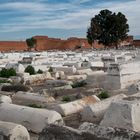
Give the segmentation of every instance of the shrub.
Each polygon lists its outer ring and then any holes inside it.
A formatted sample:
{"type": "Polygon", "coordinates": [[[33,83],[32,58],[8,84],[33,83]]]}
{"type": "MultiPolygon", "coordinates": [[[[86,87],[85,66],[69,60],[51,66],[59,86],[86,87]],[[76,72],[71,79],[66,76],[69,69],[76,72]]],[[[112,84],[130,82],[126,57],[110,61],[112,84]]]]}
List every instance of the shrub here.
{"type": "Polygon", "coordinates": [[[2,86],[1,90],[3,91],[12,92],[25,91],[25,92],[30,90],[30,88],[26,86],[22,85],[5,85],[3,86],[2,86]]]}
{"type": "Polygon", "coordinates": [[[73,84],[72,83],[72,88],[82,87],[86,85],[87,85],[86,81],[82,80],[84,81],[78,81],[73,84]]]}
{"type": "Polygon", "coordinates": [[[53,72],[53,68],[51,66],[48,71],[49,72],[53,72]]]}
{"type": "Polygon", "coordinates": [[[0,83],[11,83],[9,81],[4,79],[0,79],[0,83]]]}
{"type": "Polygon", "coordinates": [[[34,108],[42,108],[42,106],[40,105],[34,104],[30,104],[27,106],[34,108]]]}
{"type": "Polygon", "coordinates": [[[9,69],[3,68],[0,72],[0,77],[10,78],[8,77],[12,76],[16,76],[16,72],[15,69],[11,68],[9,69]]]}
{"type": "Polygon", "coordinates": [[[97,96],[101,99],[105,99],[109,97],[108,91],[103,91],[97,96]]]}
{"type": "Polygon", "coordinates": [[[39,69],[37,72],[38,74],[42,74],[43,72],[43,71],[39,69]]]}
{"type": "Polygon", "coordinates": [[[29,65],[28,65],[25,70],[25,72],[29,73],[30,75],[34,75],[35,74],[35,70],[33,66],[29,65]]]}
{"type": "Polygon", "coordinates": [[[66,102],[70,102],[71,100],[69,96],[63,96],[62,101],[66,102]]]}

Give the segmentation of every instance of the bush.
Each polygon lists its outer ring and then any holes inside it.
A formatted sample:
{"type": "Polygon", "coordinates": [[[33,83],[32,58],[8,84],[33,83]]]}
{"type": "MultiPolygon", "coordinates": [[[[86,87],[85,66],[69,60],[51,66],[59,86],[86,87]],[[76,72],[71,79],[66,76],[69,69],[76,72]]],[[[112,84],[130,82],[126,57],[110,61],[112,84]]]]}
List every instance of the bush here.
{"type": "Polygon", "coordinates": [[[82,87],[86,85],[87,85],[86,81],[82,80],[84,81],[79,81],[75,82],[72,86],[72,88],[82,87]]]}
{"type": "Polygon", "coordinates": [[[28,65],[25,70],[25,72],[29,73],[30,75],[34,75],[35,74],[35,70],[33,66],[29,65],[28,65]]]}
{"type": "Polygon", "coordinates": [[[30,88],[26,86],[22,85],[5,85],[3,86],[2,86],[1,90],[3,91],[12,92],[25,91],[25,92],[30,90],[30,88]]]}
{"type": "Polygon", "coordinates": [[[10,78],[8,77],[12,76],[16,76],[16,72],[15,69],[11,68],[9,69],[3,68],[0,72],[0,77],[10,78]]]}
{"type": "Polygon", "coordinates": [[[11,83],[9,81],[4,79],[0,79],[0,83],[11,83]]]}
{"type": "Polygon", "coordinates": [[[48,71],[49,72],[53,72],[53,68],[51,66],[48,71]]]}
{"type": "Polygon", "coordinates": [[[70,102],[71,100],[69,96],[63,96],[62,101],[66,102],[70,102]]]}
{"type": "Polygon", "coordinates": [[[109,97],[108,91],[103,91],[97,96],[101,99],[105,99],[109,97]]]}
{"type": "Polygon", "coordinates": [[[30,104],[27,106],[34,108],[42,108],[42,106],[40,105],[34,104],[30,104]]]}
{"type": "Polygon", "coordinates": [[[37,72],[38,74],[42,74],[43,72],[43,71],[39,69],[37,72]]]}

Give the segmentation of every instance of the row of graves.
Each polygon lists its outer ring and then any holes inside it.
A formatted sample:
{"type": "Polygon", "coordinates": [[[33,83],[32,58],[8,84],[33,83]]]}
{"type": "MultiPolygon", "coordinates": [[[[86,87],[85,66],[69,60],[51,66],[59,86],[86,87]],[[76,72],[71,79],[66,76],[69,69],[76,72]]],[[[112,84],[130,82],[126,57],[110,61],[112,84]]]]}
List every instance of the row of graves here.
{"type": "Polygon", "coordinates": [[[5,68],[15,68],[17,75],[7,78],[0,78],[0,80],[6,80],[9,82],[0,84],[0,140],[94,140],[92,139],[101,140],[140,140],[140,100],[139,86],[140,74],[139,50],[128,51],[112,50],[108,50],[106,51],[90,51],[78,52],[78,53],[70,51],[64,52],[40,52],[18,53],[10,53],[0,54],[1,61],[0,62],[0,69],[5,68]],[[101,90],[108,90],[113,93],[114,90],[119,90],[123,93],[112,95],[106,99],[100,99],[98,95],[101,90]],[[40,69],[44,73],[31,75],[29,73],[23,72],[28,65],[32,65],[36,71],[40,69]],[[73,88],[75,84],[85,81],[87,85],[85,87],[81,87],[73,88]],[[122,92],[125,88],[125,93],[122,92]],[[51,66],[52,71],[49,70],[51,66]]]}

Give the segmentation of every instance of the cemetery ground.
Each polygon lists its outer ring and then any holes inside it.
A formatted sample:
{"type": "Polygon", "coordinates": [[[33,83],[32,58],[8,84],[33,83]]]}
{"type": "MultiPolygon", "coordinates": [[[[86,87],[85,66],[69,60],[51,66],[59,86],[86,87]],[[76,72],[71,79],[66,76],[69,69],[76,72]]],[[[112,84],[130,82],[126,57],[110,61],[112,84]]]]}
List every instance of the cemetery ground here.
{"type": "Polygon", "coordinates": [[[94,139],[98,140],[112,140],[117,139],[137,140],[140,138],[139,117],[140,108],[139,107],[140,76],[139,72],[140,68],[139,57],[139,50],[128,51],[124,50],[125,51],[114,50],[116,51],[90,51],[77,53],[73,52],[47,52],[30,54],[25,58],[26,54],[19,54],[17,53],[4,55],[1,64],[2,73],[0,72],[1,76],[7,76],[0,78],[1,83],[0,85],[1,89],[0,102],[0,124],[0,135],[8,137],[10,138],[7,140],[12,140],[13,136],[17,140],[29,139],[34,140],[70,140],[71,137],[76,140],[94,139]],[[24,70],[29,66],[32,70],[33,74],[24,70]],[[17,60],[13,63],[11,58],[15,56],[17,60]],[[18,134],[14,133],[18,128],[18,134]],[[7,71],[7,74],[4,74],[3,71],[7,71]],[[3,64],[6,69],[3,69],[3,64]],[[12,71],[12,74],[8,70],[12,71]],[[10,129],[6,126],[10,126],[10,129]]]}

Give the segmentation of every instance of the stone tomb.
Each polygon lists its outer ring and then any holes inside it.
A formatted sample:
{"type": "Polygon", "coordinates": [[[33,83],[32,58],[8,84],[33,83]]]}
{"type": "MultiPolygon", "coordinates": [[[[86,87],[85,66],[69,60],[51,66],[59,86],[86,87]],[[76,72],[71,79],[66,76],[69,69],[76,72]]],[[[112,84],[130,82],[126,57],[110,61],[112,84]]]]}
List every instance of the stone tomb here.
{"type": "Polygon", "coordinates": [[[104,126],[108,126],[115,127],[123,128],[135,131],[140,132],[140,96],[138,95],[139,96],[138,98],[136,94],[135,96],[132,96],[125,98],[122,100],[114,102],[113,101],[105,114],[103,119],[100,124],[104,126]]]}
{"type": "Polygon", "coordinates": [[[83,110],[85,106],[86,107],[88,105],[90,105],[100,101],[100,99],[95,95],[91,95],[93,96],[89,96],[78,100],[67,103],[56,105],[53,109],[58,112],[63,116],[71,115],[72,114],[77,113],[83,110]]]}
{"type": "Polygon", "coordinates": [[[0,121],[0,140],[26,140],[30,140],[30,138],[29,134],[27,130],[24,126],[17,124],[9,122],[6,122],[0,121]],[[1,134],[4,138],[2,139],[1,138],[1,134]]]}
{"type": "Polygon", "coordinates": [[[4,95],[0,95],[0,103],[7,103],[11,104],[12,103],[12,99],[8,96],[4,95]]]}
{"type": "Polygon", "coordinates": [[[123,99],[123,98],[127,96],[123,94],[118,94],[120,95],[116,95],[114,96],[99,102],[97,102],[97,103],[86,106],[81,113],[82,120],[85,121],[96,123],[99,123],[102,119],[106,110],[107,110],[111,103],[111,102],[123,99]]]}
{"type": "Polygon", "coordinates": [[[43,128],[47,126],[47,125],[51,123],[54,124],[63,125],[63,120],[60,114],[55,111],[53,111],[45,109],[40,109],[34,108],[23,106],[11,104],[5,103],[1,103],[0,106],[0,112],[3,112],[1,113],[0,114],[0,120],[3,121],[9,121],[11,122],[20,124],[24,126],[29,130],[35,133],[37,133],[41,132],[43,128]]]}
{"type": "Polygon", "coordinates": [[[49,102],[53,102],[56,100],[52,97],[47,97],[43,95],[40,95],[36,93],[24,92],[18,91],[20,92],[18,92],[14,95],[12,97],[13,103],[23,105],[28,105],[32,104],[43,105],[47,104],[49,102]]]}

